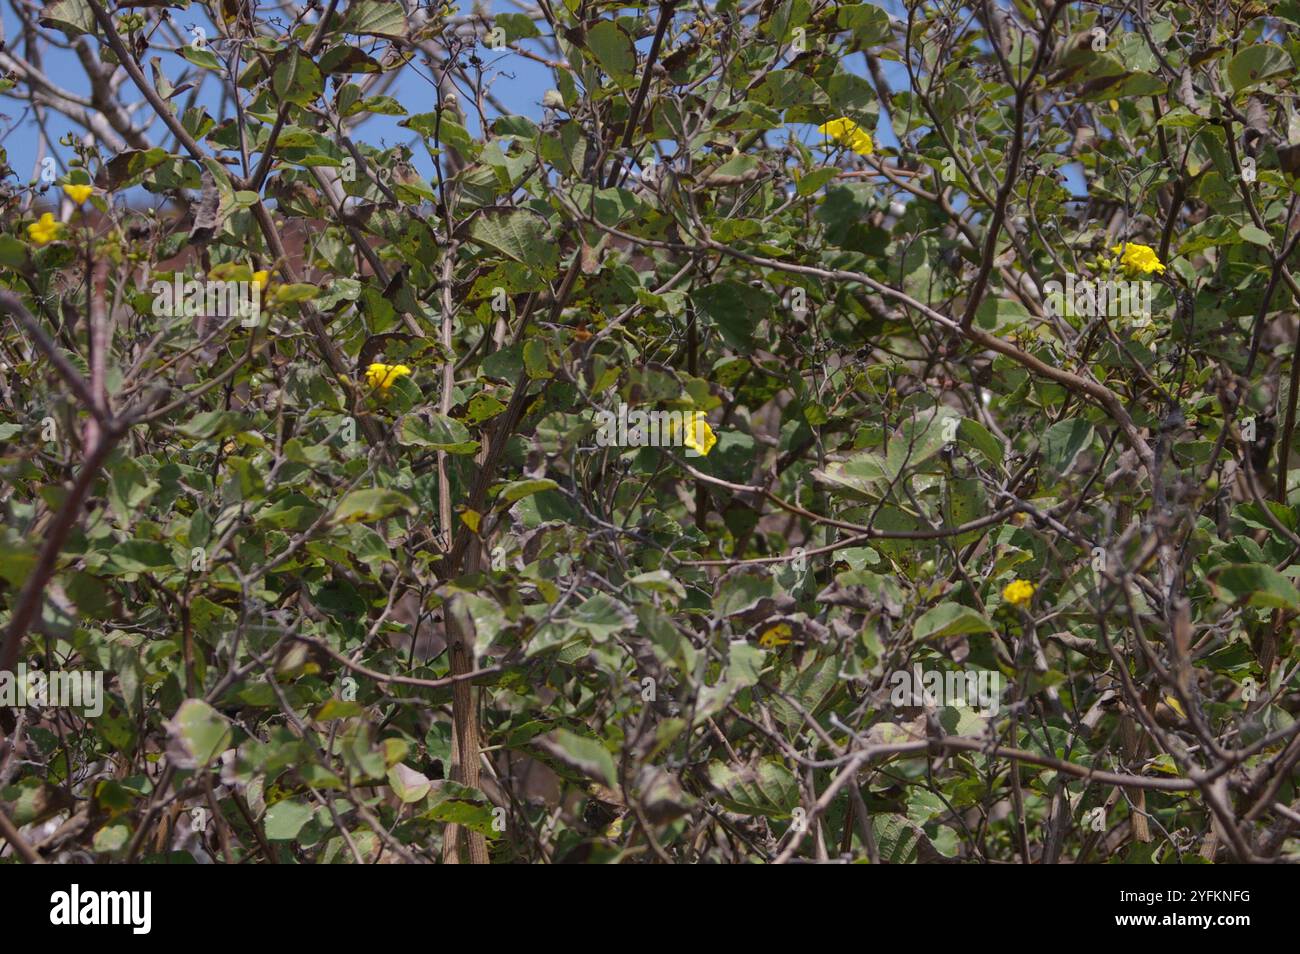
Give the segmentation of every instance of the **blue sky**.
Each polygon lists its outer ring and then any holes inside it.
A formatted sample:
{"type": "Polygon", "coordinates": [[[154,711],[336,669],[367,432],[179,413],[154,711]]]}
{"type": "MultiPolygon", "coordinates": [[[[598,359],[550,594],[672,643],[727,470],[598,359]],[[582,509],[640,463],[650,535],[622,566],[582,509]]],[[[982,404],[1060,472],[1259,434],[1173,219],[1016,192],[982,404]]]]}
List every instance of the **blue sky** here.
{"type": "MultiPolygon", "coordinates": [[[[490,89],[508,110],[535,119],[540,119],[542,94],[554,84],[549,68],[514,53],[497,53],[481,48],[477,52],[490,66],[493,79],[490,89]]],[[[37,123],[20,101],[0,99],[0,129],[10,162],[24,184],[32,176],[37,150],[37,123]]],[[[71,50],[49,49],[44,70],[55,83],[75,94],[89,95],[89,85],[80,64],[71,50]]],[[[400,117],[372,116],[357,130],[357,137],[372,144],[419,143],[414,133],[397,125],[400,117]]],[[[408,73],[388,92],[414,113],[432,108],[429,83],[408,73]]],[[[187,31],[192,25],[205,28],[209,36],[217,34],[200,6],[192,4],[188,10],[172,12],[177,24],[187,31]]],[[[175,53],[151,49],[149,56],[160,56],[164,71],[174,84],[191,65],[175,53]]],[[[907,87],[907,75],[899,64],[886,61],[884,67],[887,80],[897,89],[907,87]]],[[[13,43],[20,35],[11,5],[5,4],[2,14],[6,37],[13,43]]],[[[882,115],[876,131],[877,142],[884,147],[897,147],[898,141],[882,115]]],[[[53,137],[79,129],[57,114],[50,114],[48,129],[53,137]]],[[[432,176],[430,161],[422,148],[416,147],[414,163],[423,176],[432,176]]],[[[218,95],[212,83],[200,100],[216,116],[218,95]]],[[[517,7],[503,0],[490,0],[484,5],[493,12],[517,12],[517,7]]],[[[864,75],[865,58],[854,55],[846,68],[864,75]]],[[[1080,192],[1084,186],[1076,168],[1067,172],[1071,187],[1080,192]]],[[[57,145],[55,149],[61,172],[71,150],[57,145]]],[[[902,12],[900,4],[889,0],[881,5],[896,15],[902,12]]],[[[162,141],[162,125],[156,121],[150,131],[155,141],[162,141]]],[[[462,12],[471,13],[470,0],[459,0],[462,12]]],[[[815,142],[818,134],[808,128],[804,141],[815,142]]],[[[642,53],[650,46],[648,36],[639,43],[642,53]]],[[[134,91],[128,82],[125,87],[129,97],[134,91]]]]}

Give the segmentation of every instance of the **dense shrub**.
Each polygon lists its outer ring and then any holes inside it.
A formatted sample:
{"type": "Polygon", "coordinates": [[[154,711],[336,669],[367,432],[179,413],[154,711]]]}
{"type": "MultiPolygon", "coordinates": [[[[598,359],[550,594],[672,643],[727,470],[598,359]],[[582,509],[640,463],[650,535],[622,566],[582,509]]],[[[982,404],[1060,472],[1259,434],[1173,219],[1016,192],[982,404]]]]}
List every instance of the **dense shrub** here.
{"type": "Polygon", "coordinates": [[[6,859],[286,861],[1173,861],[1295,858],[1300,524],[1294,474],[1299,139],[1297,4],[918,3],[553,3],[488,14],[380,0],[131,4],[60,0],[6,8],[3,230],[0,237],[1,672],[49,679],[42,705],[0,695],[0,804],[6,859]],[[57,695],[103,676],[102,712],[57,695]]]}

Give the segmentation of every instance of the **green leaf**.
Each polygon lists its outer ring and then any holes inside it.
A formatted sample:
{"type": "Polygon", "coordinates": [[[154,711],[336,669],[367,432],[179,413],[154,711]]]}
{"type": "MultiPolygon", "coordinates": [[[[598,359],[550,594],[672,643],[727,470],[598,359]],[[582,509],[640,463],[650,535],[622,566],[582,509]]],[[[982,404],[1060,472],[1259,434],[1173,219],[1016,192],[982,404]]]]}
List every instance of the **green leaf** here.
{"type": "Polygon", "coordinates": [[[1290,55],[1282,47],[1268,43],[1256,43],[1247,46],[1231,59],[1227,67],[1228,79],[1235,93],[1239,93],[1274,76],[1294,71],[1295,65],[1290,55]]]}
{"type": "Polygon", "coordinates": [[[1271,238],[1267,232],[1253,225],[1244,225],[1238,230],[1238,234],[1246,241],[1267,248],[1271,246],[1272,242],[1271,238]]]}
{"type": "Polygon", "coordinates": [[[878,490],[877,482],[888,480],[885,463],[878,455],[868,452],[858,452],[846,460],[831,463],[823,470],[817,470],[812,473],[819,480],[829,484],[834,488],[846,490],[869,497],[874,496],[878,490]]]}
{"type": "Polygon", "coordinates": [[[699,702],[695,717],[702,720],[711,717],[722,710],[738,692],[757,684],[767,655],[764,650],[743,640],[731,640],[728,649],[727,668],[715,684],[705,687],[699,697],[699,702]]]}
{"type": "Polygon", "coordinates": [[[394,0],[355,0],[349,7],[342,28],[343,32],[351,34],[382,36],[400,38],[405,37],[408,31],[408,27],[402,5],[394,0]]]}
{"type": "Polygon", "coordinates": [[[110,566],[118,573],[142,573],[176,569],[177,565],[170,547],[155,541],[134,539],[120,543],[109,552],[110,566]]]}
{"type": "Polygon", "coordinates": [[[870,47],[880,43],[891,35],[889,16],[885,9],[873,3],[864,3],[839,7],[837,11],[837,22],[840,27],[850,30],[859,47],[870,47]]]}
{"type": "Polygon", "coordinates": [[[846,116],[853,119],[869,133],[875,126],[878,116],[878,101],[874,88],[866,79],[853,73],[843,71],[843,63],[838,70],[825,85],[830,102],[830,112],[838,116],[846,116]]]}
{"type": "Polygon", "coordinates": [[[224,437],[242,430],[246,427],[246,420],[239,413],[226,411],[211,411],[197,414],[189,421],[177,429],[180,433],[191,438],[212,439],[224,437]]]}
{"type": "Polygon", "coordinates": [[[708,768],[709,780],[720,802],[730,810],[744,814],[781,818],[789,817],[799,802],[799,787],[793,774],[783,763],[766,758],[750,766],[736,767],[720,762],[712,762],[708,768]]]}
{"type": "Polygon", "coordinates": [[[939,406],[920,410],[900,427],[898,437],[889,441],[884,464],[886,475],[890,480],[896,479],[906,471],[919,468],[935,457],[948,442],[947,438],[956,436],[959,425],[956,413],[947,407],[939,406]]]}
{"type": "Polygon", "coordinates": [[[183,702],[172,719],[165,724],[168,735],[167,757],[178,768],[192,769],[205,767],[218,757],[229,745],[232,735],[231,725],[227,719],[203,700],[191,698],[183,702]]]}
{"type": "Polygon", "coordinates": [[[294,47],[290,47],[275,57],[271,80],[272,91],[276,99],[303,105],[313,102],[323,92],[323,79],[319,70],[309,57],[294,47]]]}
{"type": "Polygon", "coordinates": [[[816,212],[816,219],[826,225],[825,234],[826,240],[833,245],[851,250],[867,252],[871,251],[884,252],[884,232],[865,224],[876,201],[875,188],[864,183],[852,183],[847,185],[828,186],[824,198],[816,212]]]}
{"type": "Polygon", "coordinates": [[[579,183],[573,187],[573,199],[580,208],[590,208],[598,221],[607,226],[616,227],[645,208],[645,204],[632,192],[621,188],[595,189],[588,185],[579,183]]]}
{"type": "Polygon", "coordinates": [[[96,20],[90,5],[86,0],[58,0],[45,6],[38,20],[42,26],[56,28],[73,37],[84,34],[93,34],[97,32],[96,20]]]}
{"type": "Polygon", "coordinates": [[[913,630],[913,639],[920,640],[995,631],[992,623],[976,610],[954,602],[944,602],[934,607],[925,613],[917,620],[913,630]]]}
{"type": "Polygon", "coordinates": [[[382,72],[382,68],[378,61],[355,46],[343,44],[329,48],[320,58],[318,67],[322,73],[349,74],[382,72]]]}
{"type": "MultiPolygon", "coordinates": [[[[43,821],[70,807],[72,802],[64,787],[29,776],[17,778],[15,783],[0,790],[0,807],[5,810],[16,825],[23,826],[43,821]]],[[[5,676],[13,675],[6,672],[5,676]]]]}
{"type": "Polygon", "coordinates": [[[500,490],[499,498],[501,502],[511,503],[533,494],[545,491],[558,489],[559,485],[553,480],[545,478],[535,478],[511,482],[503,486],[500,490]]]}
{"type": "Polygon", "coordinates": [[[597,593],[580,605],[568,618],[568,622],[589,632],[595,641],[602,641],[615,633],[622,632],[632,628],[636,623],[635,614],[619,601],[604,593],[597,593]]]}
{"type": "Polygon", "coordinates": [[[978,450],[993,464],[1001,466],[1003,462],[1003,445],[980,422],[970,419],[963,419],[959,425],[957,435],[961,440],[978,450]]]}
{"type": "Polygon", "coordinates": [[[479,442],[471,439],[467,428],[460,422],[440,414],[430,414],[427,419],[411,413],[403,419],[398,438],[402,444],[442,450],[455,454],[472,454],[480,447],[479,442]]]}
{"type": "Polygon", "coordinates": [[[301,801],[290,799],[285,799],[272,805],[267,809],[263,824],[266,837],[272,841],[289,841],[295,839],[306,824],[312,819],[315,810],[312,806],[301,801]]]}
{"type": "Polygon", "coordinates": [[[19,536],[14,528],[5,526],[0,528],[0,577],[16,588],[22,586],[36,563],[36,552],[34,547],[19,536]]]}
{"type": "Polygon", "coordinates": [[[1058,475],[1065,473],[1074,462],[1079,453],[1089,446],[1093,439],[1093,427],[1083,419],[1073,418],[1060,421],[1048,428],[1043,438],[1042,450],[1044,463],[1047,468],[1058,475]]]}
{"type": "MultiPolygon", "coordinates": [[[[948,501],[948,522],[950,526],[958,526],[969,523],[983,516],[986,511],[986,494],[983,482],[978,479],[952,478],[947,481],[948,501]]],[[[981,531],[974,530],[953,539],[953,543],[958,546],[965,546],[982,536],[981,531]]]]}
{"type": "Polygon", "coordinates": [[[1136,97],[1146,97],[1166,92],[1169,84],[1156,74],[1139,71],[1125,72],[1119,77],[1106,77],[1094,88],[1088,89],[1081,99],[1085,101],[1100,102],[1112,99],[1119,100],[1136,97]]]}
{"type": "Polygon", "coordinates": [[[1234,602],[1245,601],[1252,606],[1300,610],[1300,594],[1293,582],[1270,566],[1256,563],[1231,565],[1217,572],[1213,577],[1214,582],[1231,596],[1234,602]]]}
{"type": "Polygon", "coordinates": [[[798,180],[796,189],[799,196],[804,197],[814,194],[837,176],[840,170],[833,167],[826,167],[811,171],[798,180]]]}
{"type": "Polygon", "coordinates": [[[125,847],[129,842],[132,832],[131,826],[123,822],[115,822],[104,826],[95,833],[92,846],[94,851],[102,853],[114,853],[125,847]]]}
{"type": "Polygon", "coordinates": [[[389,769],[387,775],[389,784],[400,801],[408,804],[422,800],[429,792],[431,788],[430,780],[422,774],[402,763],[398,763],[389,769]]]}
{"type": "MultiPolygon", "coordinates": [[[[403,116],[407,114],[406,110],[397,100],[387,96],[376,96],[351,104],[341,115],[348,117],[364,113],[382,115],[403,116]]],[[[433,196],[432,192],[421,180],[418,191],[433,196]]]]}
{"type": "Polygon", "coordinates": [[[159,488],[159,483],[149,480],[141,467],[129,457],[123,457],[112,464],[110,471],[109,499],[114,511],[122,525],[129,525],[133,515],[141,509],[159,488]]]}
{"type": "Polygon", "coordinates": [[[200,49],[188,44],[180,48],[179,52],[189,62],[203,69],[218,71],[222,70],[222,64],[211,50],[206,48],[200,49]]]}
{"type": "Polygon", "coordinates": [[[524,363],[530,377],[536,380],[546,379],[555,376],[552,367],[552,360],[547,350],[545,343],[536,338],[526,341],[523,348],[524,363]]]}
{"type": "Polygon", "coordinates": [[[1030,316],[1024,305],[1014,300],[988,297],[981,302],[976,312],[975,323],[981,327],[995,334],[1002,334],[1028,323],[1030,316]]]}
{"type": "Polygon", "coordinates": [[[13,235],[0,235],[0,265],[12,268],[20,268],[26,265],[28,261],[28,255],[27,246],[13,235]]]}
{"type": "Polygon", "coordinates": [[[840,660],[833,655],[811,662],[798,672],[790,671],[782,681],[781,695],[773,697],[770,704],[777,719],[784,725],[793,729],[801,727],[804,723],[804,713],[815,713],[825,697],[839,684],[840,660]],[[786,700],[792,698],[798,705],[798,709],[786,700]]]}
{"type": "Polygon", "coordinates": [[[628,579],[628,584],[643,590],[664,593],[671,593],[680,598],[685,598],[686,591],[682,584],[670,573],[666,570],[661,569],[640,574],[628,579]]]}
{"type": "Polygon", "coordinates": [[[554,272],[559,256],[558,246],[552,239],[546,222],[538,215],[520,210],[491,210],[475,217],[470,229],[471,238],[476,242],[500,252],[548,276],[554,272]]]}
{"type": "Polygon", "coordinates": [[[924,837],[924,833],[904,816],[900,814],[877,813],[872,815],[872,826],[882,863],[897,864],[908,864],[916,861],[919,847],[924,837]]]}
{"type": "Polygon", "coordinates": [[[507,42],[511,42],[521,39],[537,38],[542,35],[530,17],[524,14],[516,13],[495,13],[494,18],[494,24],[505,30],[507,42]]]}
{"type": "Polygon", "coordinates": [[[808,107],[821,107],[828,103],[827,95],[811,78],[795,70],[782,69],[769,72],[751,95],[756,102],[767,105],[779,110],[797,106],[808,107]]]}
{"type": "Polygon", "coordinates": [[[719,328],[724,341],[733,348],[742,349],[750,347],[756,326],[770,315],[772,305],[770,296],[760,289],[732,281],[725,281],[699,288],[691,293],[691,299],[704,316],[719,328]]]}
{"type": "Polygon", "coordinates": [[[526,117],[517,115],[504,115],[494,120],[492,124],[492,131],[498,137],[508,137],[531,143],[536,139],[539,133],[538,127],[526,117]]]}
{"type": "Polygon", "coordinates": [[[748,571],[725,577],[720,581],[713,603],[714,611],[721,617],[732,616],[746,611],[758,605],[761,600],[775,597],[777,588],[774,580],[770,573],[751,571],[748,571]]]}
{"type": "Polygon", "coordinates": [[[340,502],[334,514],[335,521],[343,523],[368,522],[385,518],[396,513],[416,514],[419,508],[408,496],[396,490],[376,488],[349,492],[340,502]]]}
{"type": "Polygon", "coordinates": [[[490,394],[481,392],[471,399],[465,413],[465,418],[469,423],[477,425],[489,420],[503,412],[506,408],[506,404],[490,394]]]}
{"type": "Polygon", "coordinates": [[[613,787],[617,785],[617,773],[613,758],[602,742],[596,739],[578,735],[567,729],[559,728],[545,737],[534,740],[534,744],[559,762],[583,775],[613,787]]]}
{"type": "Polygon", "coordinates": [[[732,180],[743,177],[759,168],[759,163],[755,157],[743,154],[739,154],[730,158],[713,170],[709,177],[709,181],[727,184],[732,180]]]}
{"type": "Polygon", "coordinates": [[[604,71],[622,87],[631,86],[635,81],[636,57],[631,38],[612,20],[603,20],[587,30],[587,45],[604,71]]]}
{"type": "Polygon", "coordinates": [[[458,784],[449,779],[432,782],[430,795],[431,807],[422,817],[446,823],[454,823],[483,834],[490,839],[500,838],[501,834],[494,824],[494,807],[484,794],[477,789],[458,784]]]}

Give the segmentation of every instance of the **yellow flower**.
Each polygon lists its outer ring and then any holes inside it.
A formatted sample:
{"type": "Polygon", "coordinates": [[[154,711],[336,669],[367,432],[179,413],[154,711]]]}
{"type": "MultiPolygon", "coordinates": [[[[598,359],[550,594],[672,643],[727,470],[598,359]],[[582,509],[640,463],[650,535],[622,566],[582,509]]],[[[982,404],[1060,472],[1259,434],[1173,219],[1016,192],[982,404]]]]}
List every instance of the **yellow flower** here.
{"type": "Polygon", "coordinates": [[[95,191],[93,186],[85,184],[74,184],[66,183],[62,185],[63,192],[75,203],[78,205],[84,204],[95,191]]]}
{"type": "Polygon", "coordinates": [[[1020,606],[1027,605],[1031,600],[1035,591],[1035,584],[1026,580],[1016,579],[1005,587],[1002,594],[1004,600],[1014,606],[1020,606]]]}
{"type": "Polygon", "coordinates": [[[42,215],[38,221],[29,225],[27,231],[30,238],[36,245],[44,245],[57,240],[60,236],[63,228],[62,224],[56,221],[52,213],[47,212],[42,215]]]}
{"type": "Polygon", "coordinates": [[[766,630],[759,638],[760,647],[768,649],[776,649],[791,642],[792,629],[787,623],[781,623],[766,630]]]}
{"type": "Polygon", "coordinates": [[[686,412],[685,419],[685,432],[683,436],[683,442],[684,446],[697,452],[702,456],[707,456],[717,442],[717,438],[707,421],[703,412],[698,411],[686,412]]]}
{"type": "Polygon", "coordinates": [[[1121,256],[1120,265],[1127,271],[1134,274],[1164,273],[1166,267],[1160,260],[1154,249],[1147,245],[1128,243],[1122,243],[1111,248],[1112,252],[1121,256]]]}
{"type": "Polygon", "coordinates": [[[874,148],[871,136],[866,132],[854,121],[846,117],[842,117],[830,121],[818,127],[818,131],[830,137],[840,144],[865,157],[871,155],[874,148]]]}
{"type": "Polygon", "coordinates": [[[370,386],[380,388],[386,392],[399,377],[408,376],[412,373],[410,368],[404,365],[388,365],[380,363],[373,363],[367,368],[366,379],[370,386]]]}

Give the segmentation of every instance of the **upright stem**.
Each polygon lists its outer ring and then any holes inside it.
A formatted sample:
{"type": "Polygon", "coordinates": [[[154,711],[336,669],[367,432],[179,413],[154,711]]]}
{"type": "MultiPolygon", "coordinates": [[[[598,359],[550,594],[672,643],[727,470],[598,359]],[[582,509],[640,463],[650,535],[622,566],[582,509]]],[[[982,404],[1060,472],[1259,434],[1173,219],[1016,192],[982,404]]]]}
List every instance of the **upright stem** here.
{"type": "Polygon", "coordinates": [[[122,431],[115,428],[102,434],[83,464],[65,501],[46,531],[45,542],[41,549],[36,563],[24,586],[12,615],[0,654],[0,672],[13,672],[18,659],[21,643],[41,604],[44,590],[55,570],[59,553],[69,533],[80,517],[84,501],[104,462],[121,436],[122,431]]]}
{"type": "MultiPolygon", "coordinates": [[[[468,787],[477,788],[479,781],[480,738],[476,694],[469,679],[458,679],[453,685],[452,779],[468,787]]],[[[451,294],[456,247],[453,241],[444,252],[442,288],[443,293],[441,338],[444,351],[440,411],[444,416],[449,414],[452,407],[455,361],[452,349],[454,305],[451,294]]],[[[458,597],[453,597],[444,608],[444,623],[452,676],[464,676],[474,669],[474,630],[458,597]]],[[[453,540],[452,523],[453,518],[446,452],[440,450],[437,455],[441,540],[444,552],[450,554],[453,540]]],[[[479,832],[467,829],[466,836],[470,864],[486,864],[490,862],[484,836],[479,832]]],[[[443,857],[446,863],[459,863],[460,826],[450,823],[444,831],[443,857]]],[[[466,568],[471,572],[477,569],[480,550],[471,546],[466,555],[466,568]]],[[[448,578],[458,572],[455,564],[448,564],[448,578]]]]}

